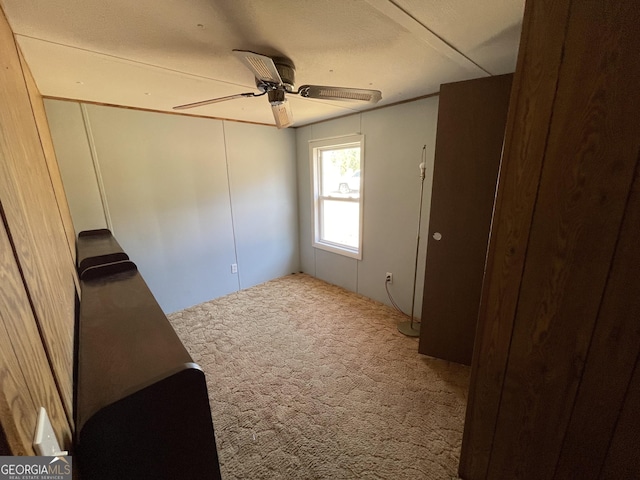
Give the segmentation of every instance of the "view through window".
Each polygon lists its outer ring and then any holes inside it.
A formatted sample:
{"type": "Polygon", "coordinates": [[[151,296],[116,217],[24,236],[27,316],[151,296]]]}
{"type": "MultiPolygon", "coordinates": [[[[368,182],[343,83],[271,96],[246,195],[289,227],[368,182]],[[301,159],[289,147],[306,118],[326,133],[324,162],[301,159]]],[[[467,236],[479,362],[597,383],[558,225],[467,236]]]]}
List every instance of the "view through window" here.
{"type": "Polygon", "coordinates": [[[360,259],[361,253],[362,208],[361,208],[363,168],[362,153],[362,135],[355,135],[336,139],[309,142],[313,163],[314,191],[314,246],[320,248],[360,259]]]}

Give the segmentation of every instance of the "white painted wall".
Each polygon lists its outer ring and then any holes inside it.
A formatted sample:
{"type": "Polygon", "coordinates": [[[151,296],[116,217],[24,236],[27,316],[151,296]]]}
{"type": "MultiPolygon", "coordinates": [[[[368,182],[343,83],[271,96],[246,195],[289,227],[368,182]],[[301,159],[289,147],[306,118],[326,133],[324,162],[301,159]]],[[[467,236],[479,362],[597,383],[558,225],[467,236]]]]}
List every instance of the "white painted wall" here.
{"type": "Polygon", "coordinates": [[[106,228],[107,225],[89,145],[86,140],[87,136],[86,129],[81,112],[81,105],[75,102],[63,102],[44,99],[49,124],[67,198],[69,204],[75,206],[71,211],[72,219],[76,232],[95,229],[106,228]]]}
{"type": "Polygon", "coordinates": [[[393,272],[392,295],[406,313],[411,311],[420,186],[418,167],[423,145],[427,146],[427,176],[424,187],[421,245],[418,264],[415,314],[420,317],[430,202],[438,100],[434,97],[289,130],[209,119],[162,114],[52,100],[45,101],[67,194],[77,231],[106,226],[96,174],[103,179],[104,197],[115,236],[139,267],[164,310],[170,312],[299,270],[390,305],[384,286],[384,273],[393,272]],[[312,200],[308,141],[351,134],[365,134],[363,257],[360,261],[312,247],[312,200]],[[239,274],[231,274],[230,264],[238,263],[239,274]]]}
{"type": "Polygon", "coordinates": [[[237,253],[240,287],[245,288],[285,275],[299,271],[299,260],[297,218],[297,203],[295,153],[295,134],[292,129],[284,130],[235,122],[225,122],[224,126],[237,253]]]}
{"type": "MultiPolygon", "coordinates": [[[[101,178],[104,189],[103,199],[114,235],[139,268],[164,311],[168,313],[298,270],[297,207],[296,203],[294,133],[273,128],[209,119],[163,114],[100,106],[48,100],[46,106],[50,123],[59,127],[51,129],[67,191],[83,191],[80,183],[94,175],[94,182],[83,195],[68,199],[72,213],[82,211],[84,199],[93,199],[100,193],[95,177],[101,178]],[[63,128],[67,124],[88,126],[82,131],[78,127],[71,132],[63,128]],[[231,263],[238,263],[239,274],[231,274],[231,263]],[[70,152],[83,152],[73,156],[66,155],[70,152]]],[[[93,221],[105,217],[105,211],[93,212],[93,221]]]]}
{"type": "Polygon", "coordinates": [[[420,317],[423,286],[437,119],[438,97],[433,97],[363,113],[296,129],[298,171],[299,223],[301,269],[307,273],[390,305],[384,286],[385,272],[393,272],[394,283],[389,287],[396,301],[406,313],[411,312],[420,192],[419,166],[421,162],[422,146],[426,145],[426,175],[424,190],[420,250],[418,262],[415,314],[420,317]],[[364,214],[363,225],[363,257],[360,261],[312,247],[312,195],[308,141],[361,132],[365,137],[365,157],[363,201],[364,214]]]}

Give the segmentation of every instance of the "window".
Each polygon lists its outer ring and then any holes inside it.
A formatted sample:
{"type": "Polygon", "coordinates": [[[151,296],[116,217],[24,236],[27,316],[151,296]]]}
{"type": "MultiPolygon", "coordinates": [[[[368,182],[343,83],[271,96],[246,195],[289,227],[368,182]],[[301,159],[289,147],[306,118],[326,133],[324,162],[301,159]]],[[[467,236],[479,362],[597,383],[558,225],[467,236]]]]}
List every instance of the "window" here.
{"type": "Polygon", "coordinates": [[[314,232],[313,245],[318,248],[345,255],[354,258],[361,259],[362,217],[363,135],[349,135],[351,136],[310,142],[310,156],[312,160],[312,172],[314,199],[314,232]]]}

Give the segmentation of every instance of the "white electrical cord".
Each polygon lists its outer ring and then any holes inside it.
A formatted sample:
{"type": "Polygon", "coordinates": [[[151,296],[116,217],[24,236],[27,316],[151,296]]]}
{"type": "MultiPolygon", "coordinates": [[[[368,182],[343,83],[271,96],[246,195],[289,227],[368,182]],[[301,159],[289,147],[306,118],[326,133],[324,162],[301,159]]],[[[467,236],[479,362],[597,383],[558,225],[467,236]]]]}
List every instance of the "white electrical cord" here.
{"type": "Polygon", "coordinates": [[[392,296],[390,291],[387,285],[391,282],[389,280],[385,280],[385,288],[390,301],[395,309],[402,314],[407,317],[409,317],[409,315],[404,312],[397,304],[392,296]]]}

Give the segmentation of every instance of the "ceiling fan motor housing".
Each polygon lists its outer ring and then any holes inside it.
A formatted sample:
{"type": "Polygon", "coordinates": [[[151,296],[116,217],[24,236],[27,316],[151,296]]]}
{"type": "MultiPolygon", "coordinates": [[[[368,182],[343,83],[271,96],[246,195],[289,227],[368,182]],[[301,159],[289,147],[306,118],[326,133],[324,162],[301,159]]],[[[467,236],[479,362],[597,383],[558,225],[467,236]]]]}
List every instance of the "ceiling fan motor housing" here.
{"type": "Polygon", "coordinates": [[[277,70],[282,80],[282,84],[287,92],[291,92],[294,90],[295,80],[295,67],[292,61],[284,57],[274,57],[273,60],[277,70]]]}

